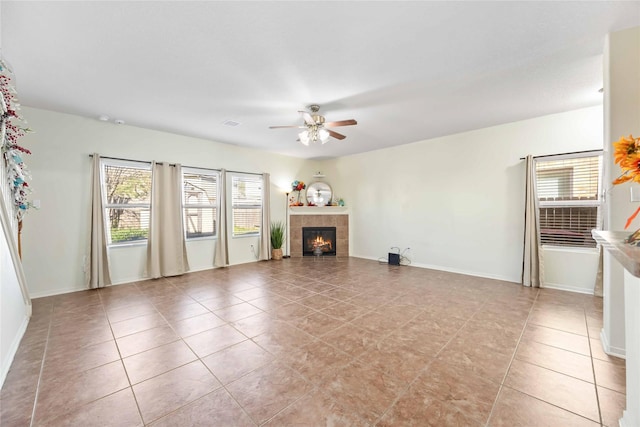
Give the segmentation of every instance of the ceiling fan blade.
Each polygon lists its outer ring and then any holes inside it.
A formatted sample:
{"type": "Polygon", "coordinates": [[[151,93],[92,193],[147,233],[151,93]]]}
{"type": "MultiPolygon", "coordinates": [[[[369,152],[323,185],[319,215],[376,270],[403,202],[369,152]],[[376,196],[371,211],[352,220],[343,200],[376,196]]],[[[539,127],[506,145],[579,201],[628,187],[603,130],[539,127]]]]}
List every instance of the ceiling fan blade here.
{"type": "Polygon", "coordinates": [[[344,126],[357,125],[357,121],[353,119],[349,119],[349,120],[336,121],[330,122],[325,122],[324,125],[326,127],[333,127],[344,126]]]}
{"type": "Polygon", "coordinates": [[[284,126],[269,126],[270,129],[283,128],[298,128],[305,129],[308,127],[304,126],[300,126],[292,125],[286,126],[286,125],[284,126]]]}
{"type": "Polygon", "coordinates": [[[337,139],[342,140],[346,138],[346,136],[336,132],[329,129],[327,129],[327,130],[331,136],[337,139]]]}
{"type": "Polygon", "coordinates": [[[301,113],[305,121],[308,125],[314,125],[316,124],[315,121],[312,116],[308,112],[304,111],[299,111],[299,113],[301,113]]]}

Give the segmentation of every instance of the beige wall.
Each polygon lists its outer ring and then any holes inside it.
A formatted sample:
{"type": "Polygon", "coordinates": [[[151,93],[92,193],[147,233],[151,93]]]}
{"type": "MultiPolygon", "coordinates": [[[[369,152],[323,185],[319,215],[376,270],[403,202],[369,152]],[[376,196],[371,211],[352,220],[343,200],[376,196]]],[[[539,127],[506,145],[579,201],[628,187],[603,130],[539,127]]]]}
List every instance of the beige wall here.
{"type": "MultiPolygon", "coordinates": [[[[271,214],[273,220],[284,220],[285,202],[284,188],[288,188],[294,179],[309,179],[314,169],[313,162],[204,140],[129,126],[106,123],[97,120],[43,110],[24,107],[23,114],[36,132],[24,137],[24,144],[34,152],[25,160],[33,174],[31,200],[41,200],[41,209],[29,211],[24,221],[23,248],[25,272],[32,297],[41,296],[84,289],[83,260],[87,253],[89,203],[90,153],[97,152],[101,155],[138,160],[151,160],[177,162],[187,166],[202,167],[271,174],[271,214]]],[[[115,283],[134,281],[144,277],[146,246],[136,245],[110,249],[112,276],[115,283]]],[[[213,240],[203,240],[188,244],[189,261],[192,269],[212,268],[213,240]]],[[[237,238],[230,241],[230,262],[234,264],[255,261],[250,245],[259,248],[256,238],[237,238]]]]}
{"type": "MultiPolygon", "coordinates": [[[[592,107],[478,130],[351,156],[325,162],[320,168],[336,181],[335,193],[344,198],[351,211],[351,255],[373,259],[386,256],[391,247],[410,248],[407,253],[414,265],[518,282],[521,276],[524,208],[524,162],[519,159],[527,154],[540,155],[602,148],[602,107],[592,107]]],[[[558,287],[573,286],[583,292],[592,292],[596,257],[586,257],[588,266],[574,264],[571,260],[584,261],[583,257],[569,257],[567,264],[562,260],[550,264],[561,267],[559,271],[546,271],[548,281],[558,287]],[[580,284],[566,280],[566,268],[580,270],[590,269],[592,277],[580,277],[580,284]]],[[[555,256],[563,257],[565,253],[555,252],[555,256]]]]}

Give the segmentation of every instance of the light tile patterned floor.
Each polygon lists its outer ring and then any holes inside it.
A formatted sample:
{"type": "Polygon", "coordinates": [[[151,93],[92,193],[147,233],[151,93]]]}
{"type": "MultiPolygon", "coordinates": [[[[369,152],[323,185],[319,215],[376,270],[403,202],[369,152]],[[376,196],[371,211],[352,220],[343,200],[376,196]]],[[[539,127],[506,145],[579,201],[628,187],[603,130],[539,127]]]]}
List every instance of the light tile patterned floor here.
{"type": "Polygon", "coordinates": [[[307,258],[257,263],[33,300],[34,314],[1,393],[1,426],[16,426],[288,426],[615,426],[625,406],[625,361],[604,355],[597,333],[601,329],[602,299],[578,294],[525,288],[516,284],[418,268],[390,266],[356,258],[307,258]]]}

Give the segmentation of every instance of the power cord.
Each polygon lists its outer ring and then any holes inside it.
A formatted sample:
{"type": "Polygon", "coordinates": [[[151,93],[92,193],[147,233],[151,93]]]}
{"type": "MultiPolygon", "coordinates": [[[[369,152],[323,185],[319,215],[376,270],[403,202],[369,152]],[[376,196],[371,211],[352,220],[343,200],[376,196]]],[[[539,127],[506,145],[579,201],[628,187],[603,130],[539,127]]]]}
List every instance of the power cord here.
{"type": "Polygon", "coordinates": [[[254,245],[251,245],[251,251],[257,261],[259,258],[259,257],[255,250],[254,245]]]}
{"type": "MultiPolygon", "coordinates": [[[[398,253],[400,258],[400,265],[406,266],[411,265],[411,261],[405,254],[406,252],[410,250],[410,248],[408,247],[402,251],[399,247],[391,247],[390,250],[397,250],[398,253]]],[[[388,264],[388,257],[382,257],[378,258],[379,265],[380,264],[388,264]]]]}
{"type": "Polygon", "coordinates": [[[408,246],[407,248],[403,250],[400,254],[400,265],[404,265],[406,266],[411,265],[411,260],[406,256],[405,255],[406,252],[410,250],[410,249],[408,246]]]}

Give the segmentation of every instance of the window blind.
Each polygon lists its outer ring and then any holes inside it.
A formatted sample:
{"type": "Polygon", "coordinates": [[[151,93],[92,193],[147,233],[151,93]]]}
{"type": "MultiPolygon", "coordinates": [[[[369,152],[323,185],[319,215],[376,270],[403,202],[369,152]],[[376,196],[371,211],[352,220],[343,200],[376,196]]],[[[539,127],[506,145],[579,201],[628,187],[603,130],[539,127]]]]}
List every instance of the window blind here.
{"type": "Polygon", "coordinates": [[[259,235],[260,229],[262,211],[262,177],[254,176],[232,176],[232,206],[233,228],[233,236],[259,235]]]}
{"type": "Polygon", "coordinates": [[[151,182],[151,173],[150,164],[129,162],[127,163],[103,160],[102,165],[103,192],[105,211],[105,220],[109,244],[126,243],[148,239],[149,225],[151,182]]]}
{"type": "Polygon", "coordinates": [[[183,211],[185,230],[187,238],[215,237],[217,233],[218,186],[218,173],[214,171],[207,173],[201,171],[193,171],[187,168],[183,168],[183,211]]]}
{"type": "Polygon", "coordinates": [[[536,159],[536,189],[539,205],[540,239],[541,244],[568,247],[595,247],[596,243],[591,236],[591,230],[599,228],[601,221],[601,205],[600,194],[601,182],[602,154],[590,154],[536,159]]]}

